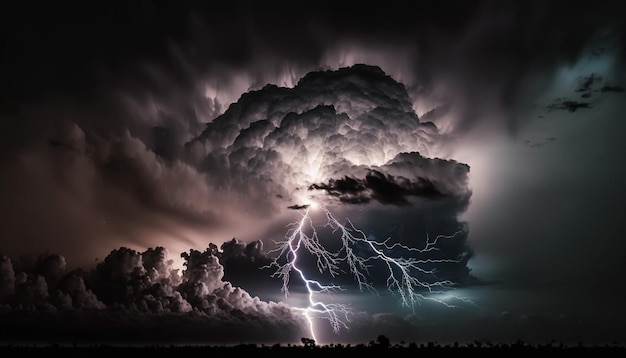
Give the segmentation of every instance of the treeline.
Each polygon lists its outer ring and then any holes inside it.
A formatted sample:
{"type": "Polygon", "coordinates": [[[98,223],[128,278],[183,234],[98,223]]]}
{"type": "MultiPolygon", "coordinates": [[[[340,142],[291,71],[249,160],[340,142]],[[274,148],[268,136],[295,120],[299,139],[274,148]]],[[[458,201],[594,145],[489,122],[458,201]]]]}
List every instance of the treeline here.
{"type": "Polygon", "coordinates": [[[569,345],[554,343],[536,345],[520,341],[509,343],[495,343],[477,341],[466,344],[439,344],[435,342],[430,342],[423,344],[412,343],[406,344],[388,344],[381,340],[367,344],[347,345],[339,344],[317,345],[312,344],[294,345],[288,345],[276,344],[272,345],[242,344],[230,346],[198,345],[157,345],[135,346],[100,345],[60,345],[52,343],[47,345],[16,345],[12,344],[0,346],[0,356],[7,357],[16,356],[24,354],[33,354],[40,357],[61,355],[65,358],[72,357],[110,357],[122,354],[139,354],[152,357],[169,357],[181,354],[244,354],[248,353],[261,354],[270,354],[274,357],[285,357],[322,356],[361,357],[366,353],[376,352],[386,354],[392,354],[396,357],[401,356],[415,356],[415,354],[442,353],[476,353],[487,354],[492,353],[497,355],[518,353],[529,354],[597,354],[626,356],[626,346],[617,344],[607,345],[585,345],[581,343],[574,345],[569,345]]]}

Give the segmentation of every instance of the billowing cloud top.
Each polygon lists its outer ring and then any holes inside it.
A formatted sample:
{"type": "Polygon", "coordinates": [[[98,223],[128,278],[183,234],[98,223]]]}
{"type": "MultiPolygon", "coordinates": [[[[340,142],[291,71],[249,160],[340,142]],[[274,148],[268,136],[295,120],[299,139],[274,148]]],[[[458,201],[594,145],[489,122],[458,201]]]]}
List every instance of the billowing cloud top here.
{"type": "Polygon", "coordinates": [[[281,206],[306,204],[313,196],[325,203],[333,197],[344,203],[366,203],[373,200],[386,204],[407,204],[409,197],[468,196],[467,177],[470,168],[464,164],[446,160],[428,158],[440,137],[436,126],[430,122],[421,122],[413,109],[406,88],[375,66],[356,65],[335,70],[321,70],[307,74],[292,88],[268,85],[259,90],[246,93],[224,113],[211,122],[199,137],[187,144],[196,165],[211,174],[222,173],[210,176],[215,185],[237,190],[256,203],[262,202],[275,208],[281,206]]]}
{"type": "MultiPolygon", "coordinates": [[[[261,238],[266,242],[284,235],[284,222],[289,209],[301,210],[316,205],[321,205],[364,225],[358,227],[369,237],[380,239],[385,234],[395,241],[417,249],[426,247],[429,235],[449,235],[463,230],[435,254],[428,253],[430,259],[436,258],[444,261],[427,261],[427,270],[437,271],[438,277],[460,282],[469,279],[467,264],[472,252],[466,244],[467,227],[458,219],[469,203],[471,191],[468,185],[469,165],[452,160],[434,157],[433,152],[446,139],[432,122],[421,122],[414,111],[405,86],[388,75],[377,66],[358,64],[333,70],[321,70],[308,73],[293,88],[271,85],[246,93],[222,114],[209,123],[201,134],[186,145],[189,164],[205,174],[210,186],[228,194],[229,200],[239,203],[243,212],[276,220],[282,224],[280,229],[270,230],[261,238]]],[[[333,245],[332,233],[326,232],[321,239],[333,245]]],[[[381,272],[380,283],[384,285],[385,279],[381,272]]],[[[407,255],[417,256],[417,250],[407,255]]],[[[376,268],[369,272],[376,276],[376,268]]]]}

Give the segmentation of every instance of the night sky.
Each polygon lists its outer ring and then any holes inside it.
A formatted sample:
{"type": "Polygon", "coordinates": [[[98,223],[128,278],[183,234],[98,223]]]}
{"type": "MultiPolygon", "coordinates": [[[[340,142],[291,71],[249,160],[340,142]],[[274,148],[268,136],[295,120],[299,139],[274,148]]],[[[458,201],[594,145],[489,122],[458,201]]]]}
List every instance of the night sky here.
{"type": "Polygon", "coordinates": [[[313,2],[294,5],[288,2],[66,2],[3,4],[0,13],[0,343],[200,343],[204,344],[297,343],[305,336],[322,343],[367,343],[383,333],[393,342],[551,342],[599,344],[626,344],[625,240],[622,223],[626,218],[624,180],[626,85],[626,31],[619,2],[466,1],[355,3],[313,2]]]}

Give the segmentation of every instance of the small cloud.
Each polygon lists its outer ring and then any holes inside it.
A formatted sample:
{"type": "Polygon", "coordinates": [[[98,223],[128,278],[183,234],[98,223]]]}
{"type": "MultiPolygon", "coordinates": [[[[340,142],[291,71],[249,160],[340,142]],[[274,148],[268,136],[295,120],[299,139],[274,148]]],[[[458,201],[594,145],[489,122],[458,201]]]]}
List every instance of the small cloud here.
{"type": "Polygon", "coordinates": [[[624,92],[624,88],[620,86],[617,86],[605,85],[601,88],[601,92],[624,92]]]}
{"type": "Polygon", "coordinates": [[[580,78],[580,85],[576,88],[575,92],[588,92],[592,90],[593,85],[597,83],[602,80],[602,77],[592,73],[592,74],[588,76],[584,76],[580,78]]]}
{"type": "MultiPolygon", "coordinates": [[[[605,81],[602,87],[598,88],[599,83],[604,79],[602,77],[592,73],[591,75],[580,77],[578,86],[573,90],[577,93],[580,93],[579,97],[582,99],[590,99],[593,92],[597,93],[618,92],[624,92],[624,88],[618,85],[610,85],[605,81]]],[[[581,109],[587,109],[592,108],[592,103],[588,101],[581,101],[575,100],[568,98],[563,97],[555,99],[549,104],[544,107],[549,111],[558,110],[564,110],[570,112],[575,112],[581,109]]]]}
{"type": "Polygon", "coordinates": [[[301,205],[295,204],[287,207],[288,209],[297,210],[305,209],[309,207],[311,205],[305,204],[301,205]]]}
{"type": "Polygon", "coordinates": [[[587,109],[592,108],[590,102],[586,102],[564,99],[558,99],[553,103],[545,107],[550,111],[555,110],[565,110],[569,112],[575,112],[580,109],[587,109]]]}

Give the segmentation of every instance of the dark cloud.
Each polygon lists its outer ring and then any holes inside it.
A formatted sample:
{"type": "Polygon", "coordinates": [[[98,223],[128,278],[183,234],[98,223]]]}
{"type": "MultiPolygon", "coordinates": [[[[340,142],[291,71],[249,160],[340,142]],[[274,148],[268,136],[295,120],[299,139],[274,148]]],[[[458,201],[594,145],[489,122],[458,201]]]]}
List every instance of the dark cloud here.
{"type": "Polygon", "coordinates": [[[253,267],[241,265],[241,261],[251,262],[262,255],[258,244],[243,245],[240,251],[233,247],[238,245],[235,241],[223,244],[224,251],[220,251],[213,245],[203,251],[193,250],[180,254],[185,260],[183,272],[173,268],[173,263],[164,247],[150,248],[141,253],[124,247],[111,251],[93,270],[66,270],[64,258],[60,255],[46,254],[38,256],[36,267],[29,271],[18,271],[14,269],[11,258],[1,256],[1,293],[2,317],[9,330],[4,330],[0,337],[2,342],[36,342],[46,339],[70,343],[140,343],[151,344],[159,342],[182,343],[217,341],[234,344],[242,341],[263,343],[291,341],[296,342],[305,334],[303,316],[284,303],[262,300],[224,280],[224,269],[218,256],[230,267],[235,267],[233,276],[237,277],[236,267],[245,270],[253,267]],[[33,318],[39,322],[36,328],[29,325],[33,318]]]}
{"type": "Polygon", "coordinates": [[[268,269],[273,259],[261,240],[257,240],[247,243],[235,238],[222,244],[218,252],[218,256],[224,268],[224,280],[231,282],[234,285],[246,288],[250,293],[267,299],[280,297],[281,291],[280,286],[282,282],[273,276],[272,270],[268,269]]]}
{"type": "Polygon", "coordinates": [[[579,86],[575,89],[575,92],[588,92],[592,90],[593,89],[593,85],[598,83],[598,82],[602,81],[602,77],[593,73],[588,76],[585,76],[581,78],[581,82],[579,86]]]}
{"type": "Polygon", "coordinates": [[[305,204],[301,205],[295,204],[287,207],[288,209],[297,210],[306,209],[310,207],[310,205],[305,204]]]}
{"type": "Polygon", "coordinates": [[[592,108],[590,102],[577,101],[573,100],[562,99],[558,99],[553,103],[546,107],[549,111],[556,110],[565,110],[569,112],[575,112],[580,109],[587,109],[592,108]]]}
{"type": "MultiPolygon", "coordinates": [[[[195,2],[185,2],[175,5],[150,1],[120,5],[115,10],[103,5],[99,12],[83,6],[65,4],[45,5],[35,8],[19,4],[3,12],[3,47],[6,54],[2,59],[4,97],[9,102],[46,98],[51,93],[81,93],[124,88],[136,97],[153,97],[163,104],[174,97],[188,101],[207,87],[211,87],[210,101],[193,100],[204,108],[225,106],[249,89],[258,89],[268,83],[295,82],[302,75],[320,66],[339,67],[361,62],[372,62],[405,83],[423,113],[439,106],[450,106],[450,112],[464,129],[488,119],[486,115],[495,108],[507,113],[533,99],[527,95],[539,92],[554,70],[573,63],[587,55],[602,56],[614,49],[623,48],[623,23],[614,2],[600,1],[591,6],[562,1],[546,3],[536,1],[505,3],[490,1],[448,2],[421,4],[419,12],[405,2],[393,2],[381,8],[330,3],[302,10],[284,3],[265,4],[231,3],[211,6],[195,2]],[[237,81],[242,87],[234,90],[237,81]]],[[[511,130],[522,124],[519,118],[507,118],[511,130]]]]}
{"type": "Polygon", "coordinates": [[[601,92],[624,92],[624,88],[620,86],[603,85],[601,89],[601,92]]]}
{"type": "Polygon", "coordinates": [[[573,99],[569,97],[556,98],[544,107],[550,112],[556,110],[563,110],[569,112],[575,112],[581,109],[590,109],[606,98],[604,96],[609,92],[620,92],[624,90],[619,86],[610,86],[603,77],[592,72],[591,74],[578,77],[576,80],[577,86],[573,89],[574,93],[580,93],[580,97],[587,101],[581,101],[573,99]]]}
{"type": "Polygon", "coordinates": [[[428,179],[418,177],[416,181],[412,183],[409,179],[402,177],[396,178],[385,174],[377,170],[373,170],[366,174],[365,179],[358,179],[347,177],[335,180],[331,179],[328,183],[316,184],[312,184],[308,190],[323,190],[329,195],[338,197],[341,202],[356,204],[368,203],[372,198],[383,204],[400,205],[409,205],[408,197],[416,196],[415,197],[435,199],[443,195],[428,179]]]}
{"type": "Polygon", "coordinates": [[[364,193],[366,188],[361,179],[356,179],[345,176],[344,178],[334,179],[329,179],[328,183],[315,184],[311,184],[308,189],[311,190],[321,190],[325,191],[327,195],[338,197],[340,201],[347,203],[351,203],[355,204],[366,203],[370,201],[370,198],[364,193]]]}

